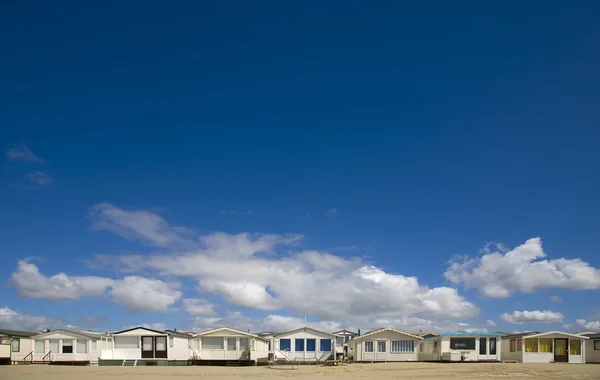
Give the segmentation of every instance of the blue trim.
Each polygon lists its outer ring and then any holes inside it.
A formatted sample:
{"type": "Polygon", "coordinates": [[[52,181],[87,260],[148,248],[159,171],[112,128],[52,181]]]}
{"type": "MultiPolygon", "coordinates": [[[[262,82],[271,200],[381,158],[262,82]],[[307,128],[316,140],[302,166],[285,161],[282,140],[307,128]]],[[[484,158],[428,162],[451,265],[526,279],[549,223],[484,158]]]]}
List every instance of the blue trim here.
{"type": "Polygon", "coordinates": [[[503,337],[506,335],[502,334],[489,333],[479,332],[472,332],[458,331],[460,332],[450,333],[441,334],[438,336],[445,337],[459,337],[472,336],[493,337],[503,337]]]}

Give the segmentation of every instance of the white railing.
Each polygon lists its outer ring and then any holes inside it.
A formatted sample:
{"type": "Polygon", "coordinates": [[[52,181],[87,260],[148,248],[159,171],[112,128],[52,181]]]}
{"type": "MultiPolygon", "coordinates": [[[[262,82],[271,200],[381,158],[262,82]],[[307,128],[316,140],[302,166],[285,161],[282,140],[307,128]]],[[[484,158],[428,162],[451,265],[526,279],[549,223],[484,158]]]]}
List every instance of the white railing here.
{"type": "Polygon", "coordinates": [[[32,354],[31,352],[26,354],[22,353],[13,353],[11,359],[13,361],[31,361],[32,359],[32,354]]]}
{"type": "Polygon", "coordinates": [[[58,353],[54,354],[55,353],[51,354],[51,361],[75,361],[75,354],[62,353],[58,353]]]}

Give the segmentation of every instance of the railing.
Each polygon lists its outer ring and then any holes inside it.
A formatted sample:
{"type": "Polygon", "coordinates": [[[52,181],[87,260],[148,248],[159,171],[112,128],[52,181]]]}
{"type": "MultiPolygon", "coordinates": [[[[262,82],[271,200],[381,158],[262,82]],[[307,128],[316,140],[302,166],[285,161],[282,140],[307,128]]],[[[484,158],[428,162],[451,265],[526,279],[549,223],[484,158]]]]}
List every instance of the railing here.
{"type": "Polygon", "coordinates": [[[26,354],[13,354],[12,357],[12,361],[15,362],[28,362],[26,361],[32,362],[33,360],[33,351],[31,351],[31,352],[25,355],[26,354]]]}
{"type": "MultiPolygon", "coordinates": [[[[320,362],[328,360],[329,358],[333,353],[333,351],[327,351],[329,352],[324,352],[317,360],[317,362],[321,363],[320,362]]],[[[335,355],[334,358],[335,360],[335,355]]]]}
{"type": "Polygon", "coordinates": [[[42,358],[41,362],[45,362],[48,357],[50,359],[47,361],[51,362],[52,360],[51,351],[50,351],[43,357],[42,358]]]}
{"type": "Polygon", "coordinates": [[[65,353],[56,353],[58,354],[53,354],[51,357],[51,361],[75,361],[75,354],[65,353]]]}

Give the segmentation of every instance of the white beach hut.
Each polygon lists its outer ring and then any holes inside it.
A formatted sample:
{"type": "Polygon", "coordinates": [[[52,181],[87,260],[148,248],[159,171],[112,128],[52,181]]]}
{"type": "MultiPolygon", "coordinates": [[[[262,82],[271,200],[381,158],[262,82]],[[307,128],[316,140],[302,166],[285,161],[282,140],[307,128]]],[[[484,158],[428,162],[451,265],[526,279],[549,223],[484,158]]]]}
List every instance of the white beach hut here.
{"type": "Polygon", "coordinates": [[[417,361],[419,347],[423,338],[419,337],[415,335],[390,328],[383,328],[372,331],[360,336],[356,336],[352,339],[348,341],[348,357],[357,362],[366,362],[413,361],[417,361]]]}
{"type": "Polygon", "coordinates": [[[274,334],[272,338],[271,353],[275,359],[283,359],[298,362],[315,362],[328,360],[336,351],[337,338],[341,338],[336,335],[320,331],[307,327],[303,327],[298,329],[282,333],[274,334]]]}
{"type": "Polygon", "coordinates": [[[587,336],[556,331],[550,331],[552,332],[538,333],[537,332],[511,335],[504,337],[503,342],[502,356],[504,360],[513,360],[524,363],[550,363],[554,362],[577,363],[585,363],[585,351],[586,347],[584,342],[589,339],[587,336]]]}
{"type": "Polygon", "coordinates": [[[196,364],[225,364],[229,361],[237,361],[237,364],[246,365],[267,361],[269,350],[269,343],[268,339],[251,333],[225,327],[203,332],[196,335],[193,345],[196,364]]]}

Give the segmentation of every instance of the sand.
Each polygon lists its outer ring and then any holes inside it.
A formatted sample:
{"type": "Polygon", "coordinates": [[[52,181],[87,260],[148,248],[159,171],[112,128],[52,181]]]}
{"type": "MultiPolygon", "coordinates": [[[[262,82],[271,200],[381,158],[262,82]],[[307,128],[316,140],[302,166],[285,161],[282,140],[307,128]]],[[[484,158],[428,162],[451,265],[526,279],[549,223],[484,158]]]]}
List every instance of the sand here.
{"type": "Polygon", "coordinates": [[[0,380],[30,379],[43,380],[105,380],[109,376],[124,380],[152,380],[209,378],[213,380],[228,379],[257,379],[273,380],[285,378],[302,380],[313,379],[330,379],[334,380],[355,379],[383,380],[388,379],[433,379],[437,380],[452,379],[545,379],[600,379],[600,365],[588,364],[583,365],[571,364],[478,364],[399,363],[385,363],[380,364],[353,364],[336,367],[304,366],[294,369],[284,366],[274,369],[263,367],[90,367],[48,366],[38,365],[0,366],[0,380]]]}

